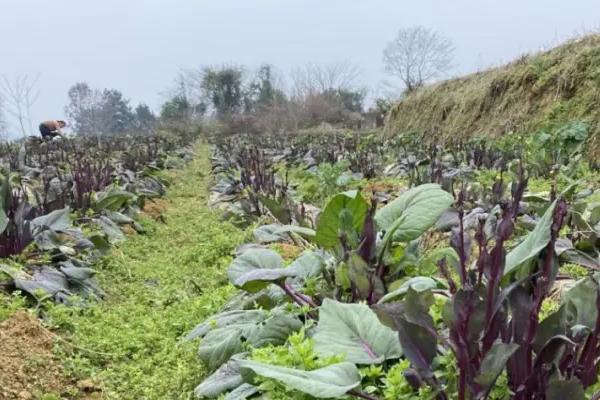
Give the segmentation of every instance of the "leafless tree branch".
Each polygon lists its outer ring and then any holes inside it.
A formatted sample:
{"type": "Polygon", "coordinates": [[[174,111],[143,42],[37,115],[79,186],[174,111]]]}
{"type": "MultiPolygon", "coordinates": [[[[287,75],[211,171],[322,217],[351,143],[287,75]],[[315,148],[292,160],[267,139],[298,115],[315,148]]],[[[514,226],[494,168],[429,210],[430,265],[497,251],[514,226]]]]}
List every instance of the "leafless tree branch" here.
{"type": "Polygon", "coordinates": [[[0,80],[0,95],[4,98],[6,111],[10,115],[18,121],[22,135],[27,137],[27,128],[32,135],[33,133],[33,127],[31,119],[31,108],[39,98],[40,92],[37,85],[39,80],[39,74],[32,78],[26,74],[18,76],[11,80],[6,76],[2,76],[0,80]]]}
{"type": "Polygon", "coordinates": [[[360,68],[356,65],[349,62],[339,62],[326,65],[322,65],[311,63],[293,70],[291,74],[293,85],[292,97],[303,98],[334,89],[350,90],[356,84],[357,80],[361,74],[360,68]]]}
{"type": "Polygon", "coordinates": [[[386,46],[383,55],[383,59],[386,71],[400,79],[408,92],[417,88],[432,80],[440,77],[451,68],[454,52],[454,46],[451,41],[433,30],[420,26],[400,29],[395,39],[386,46]]]}

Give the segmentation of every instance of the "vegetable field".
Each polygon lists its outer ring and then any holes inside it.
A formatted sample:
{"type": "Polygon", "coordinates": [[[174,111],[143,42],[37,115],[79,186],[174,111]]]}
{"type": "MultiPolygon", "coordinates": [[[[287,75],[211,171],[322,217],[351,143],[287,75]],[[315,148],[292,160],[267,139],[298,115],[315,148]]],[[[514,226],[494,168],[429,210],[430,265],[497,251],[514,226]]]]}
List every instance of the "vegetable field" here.
{"type": "Polygon", "coordinates": [[[1,283],[7,291],[18,290],[40,301],[48,299],[61,303],[73,303],[87,297],[102,298],[105,292],[93,279],[94,272],[90,267],[116,243],[125,239],[124,230],[144,233],[144,227],[135,220],[145,206],[166,193],[167,180],[161,174],[165,168],[180,165],[192,156],[185,137],[95,137],[61,141],[42,142],[31,140],[18,144],[6,144],[0,151],[3,168],[2,183],[0,187],[0,257],[11,257],[12,262],[1,266],[2,272],[11,278],[1,283]]]}
{"type": "Polygon", "coordinates": [[[135,147],[125,141],[96,142],[74,141],[58,145],[5,148],[4,248],[2,318],[8,321],[24,307],[42,320],[43,329],[56,336],[53,353],[66,383],[59,391],[39,385],[25,388],[32,398],[183,399],[301,399],[324,398],[390,399],[589,399],[598,392],[599,314],[600,175],[593,160],[586,159],[587,124],[575,123],[531,136],[506,135],[503,139],[458,141],[430,145],[416,134],[387,137],[380,132],[312,129],[288,135],[221,135],[192,149],[192,138],[150,138],[135,147]]]}
{"type": "Polygon", "coordinates": [[[195,392],[199,397],[233,399],[258,398],[471,399],[540,399],[583,398],[597,391],[600,325],[598,267],[599,202],[595,164],[585,159],[586,124],[575,123],[531,136],[508,135],[499,140],[473,140],[422,145],[427,142],[416,134],[387,138],[375,132],[311,131],[289,136],[232,137],[215,142],[211,204],[240,227],[252,226],[254,241],[239,247],[226,275],[239,291],[222,310],[190,331],[185,340],[199,340],[199,358],[214,373],[202,381],[195,392]]]}

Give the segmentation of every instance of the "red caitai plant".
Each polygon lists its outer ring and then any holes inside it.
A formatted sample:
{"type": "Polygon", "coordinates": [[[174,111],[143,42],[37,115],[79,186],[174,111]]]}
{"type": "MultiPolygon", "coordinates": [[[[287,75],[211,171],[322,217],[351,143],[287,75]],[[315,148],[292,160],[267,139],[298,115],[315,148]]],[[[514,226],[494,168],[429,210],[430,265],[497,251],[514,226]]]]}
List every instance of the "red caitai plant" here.
{"type": "Polygon", "coordinates": [[[538,222],[536,228],[508,255],[505,248],[508,240],[512,237],[519,208],[527,180],[522,177],[513,189],[512,201],[501,204],[501,214],[494,230],[490,232],[485,219],[481,219],[474,238],[478,249],[476,261],[469,265],[471,239],[463,227],[462,194],[458,199],[460,227],[453,234],[452,243],[459,256],[458,274],[451,274],[444,261],[439,262],[439,267],[449,286],[448,300],[443,313],[445,327],[436,327],[429,311],[434,299],[431,290],[418,291],[411,288],[401,302],[382,304],[375,306],[382,321],[398,332],[404,355],[411,361],[412,369],[404,373],[416,387],[426,384],[438,390],[438,399],[450,398],[433,374],[432,363],[440,345],[453,353],[458,363],[458,399],[486,399],[499,377],[505,371],[509,388],[514,399],[584,399],[584,389],[598,381],[598,372],[600,321],[598,314],[600,303],[598,277],[589,277],[577,283],[564,297],[560,309],[541,320],[540,313],[542,304],[548,296],[558,269],[558,259],[555,253],[555,244],[567,212],[567,204],[563,198],[556,199],[538,222]],[[452,277],[458,275],[458,282],[452,277]]]}

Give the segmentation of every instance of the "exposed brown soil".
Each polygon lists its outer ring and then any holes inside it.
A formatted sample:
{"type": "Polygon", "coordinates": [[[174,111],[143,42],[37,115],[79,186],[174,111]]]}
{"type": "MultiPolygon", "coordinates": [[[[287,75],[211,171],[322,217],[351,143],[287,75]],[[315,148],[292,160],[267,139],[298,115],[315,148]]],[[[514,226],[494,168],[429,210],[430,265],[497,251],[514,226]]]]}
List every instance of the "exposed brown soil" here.
{"type": "Polygon", "coordinates": [[[69,380],[63,368],[52,351],[57,337],[42,326],[36,318],[23,311],[19,311],[0,324],[0,400],[30,400],[39,399],[44,395],[52,394],[67,399],[100,399],[100,394],[96,385],[91,383],[80,390],[81,382],[75,383],[69,380]],[[93,394],[84,392],[97,392],[93,394]]]}
{"type": "Polygon", "coordinates": [[[160,219],[165,212],[168,207],[168,202],[163,199],[154,199],[151,201],[145,201],[144,207],[142,211],[147,215],[155,219],[160,219]]]}
{"type": "Polygon", "coordinates": [[[127,224],[122,226],[121,227],[122,231],[127,235],[132,235],[137,233],[133,227],[131,225],[127,224]]]}
{"type": "Polygon", "coordinates": [[[391,193],[396,192],[403,187],[401,182],[396,183],[388,182],[383,182],[371,181],[373,182],[368,182],[366,186],[362,190],[363,193],[369,195],[374,192],[380,192],[391,193]]]}
{"type": "Polygon", "coordinates": [[[292,260],[298,257],[300,253],[304,250],[300,247],[292,244],[284,243],[277,243],[272,246],[278,251],[278,252],[284,260],[292,260]]]}

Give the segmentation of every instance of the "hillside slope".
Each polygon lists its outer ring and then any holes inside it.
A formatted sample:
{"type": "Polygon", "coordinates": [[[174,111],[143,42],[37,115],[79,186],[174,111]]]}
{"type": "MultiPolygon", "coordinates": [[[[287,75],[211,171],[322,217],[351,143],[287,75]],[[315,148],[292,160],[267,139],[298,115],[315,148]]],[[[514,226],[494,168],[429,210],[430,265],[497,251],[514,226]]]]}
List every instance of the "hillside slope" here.
{"type": "Polygon", "coordinates": [[[570,42],[546,52],[525,56],[507,65],[425,87],[410,94],[393,108],[388,115],[386,129],[389,135],[410,132],[424,133],[427,138],[470,137],[483,135],[498,136],[510,132],[525,133],[556,127],[572,121],[585,121],[590,123],[590,136],[589,149],[592,154],[600,154],[600,39],[600,35],[592,35],[570,42]]]}

